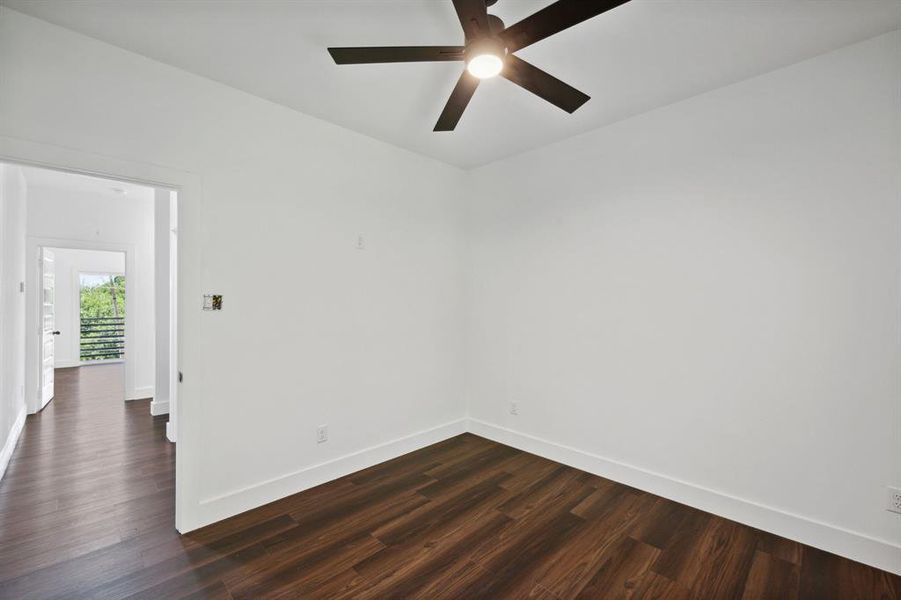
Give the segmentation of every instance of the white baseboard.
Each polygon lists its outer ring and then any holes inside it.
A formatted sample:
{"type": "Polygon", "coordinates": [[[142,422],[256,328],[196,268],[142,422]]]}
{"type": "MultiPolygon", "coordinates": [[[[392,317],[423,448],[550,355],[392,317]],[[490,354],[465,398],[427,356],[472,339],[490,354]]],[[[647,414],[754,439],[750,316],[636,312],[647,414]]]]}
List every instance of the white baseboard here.
{"type": "Polygon", "coordinates": [[[176,443],[176,436],[175,429],[171,420],[166,423],[166,437],[169,442],[176,443]]]}
{"type": "Polygon", "coordinates": [[[189,526],[183,533],[333,480],[466,432],[466,418],[449,423],[375,446],[245,488],[202,500],[199,507],[200,518],[189,526]]]}
{"type": "Polygon", "coordinates": [[[126,401],[137,400],[143,400],[151,398],[154,396],[154,386],[146,386],[133,389],[126,392],[126,401]]]}
{"type": "Polygon", "coordinates": [[[154,399],[150,404],[150,412],[152,416],[157,416],[169,413],[169,400],[162,400],[158,401],[154,399]]]}
{"type": "Polygon", "coordinates": [[[462,419],[353,453],[251,486],[202,500],[199,506],[199,519],[182,532],[187,532],[405,454],[465,432],[469,432],[693,507],[732,520],[897,574],[901,575],[901,547],[893,543],[758,503],[560,444],[475,419],[462,419]]]}
{"type": "Polygon", "coordinates": [[[467,429],[472,433],[617,482],[729,519],[897,574],[901,575],[901,546],[833,525],[736,497],[721,492],[549,441],[475,419],[469,419],[467,429]]]}
{"type": "Polygon", "coordinates": [[[23,406],[20,410],[12,426],[8,436],[0,452],[0,479],[2,479],[13,453],[25,423],[26,415],[26,408],[23,406]]]}

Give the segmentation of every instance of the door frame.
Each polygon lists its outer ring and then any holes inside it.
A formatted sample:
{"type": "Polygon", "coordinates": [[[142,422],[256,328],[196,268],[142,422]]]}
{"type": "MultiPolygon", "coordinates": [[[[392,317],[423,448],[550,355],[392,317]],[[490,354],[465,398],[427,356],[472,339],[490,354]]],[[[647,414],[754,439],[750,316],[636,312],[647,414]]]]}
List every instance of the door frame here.
{"type": "Polygon", "coordinates": [[[0,135],[0,162],[34,166],[100,177],[173,190],[178,193],[177,322],[176,338],[178,370],[187,375],[178,384],[176,405],[170,408],[170,415],[174,408],[178,425],[178,441],[176,455],[175,509],[175,527],[182,534],[206,524],[201,508],[198,460],[203,448],[201,436],[202,426],[202,391],[205,373],[202,357],[202,321],[199,301],[206,283],[203,265],[202,231],[202,179],[197,173],[143,162],[125,160],[88,151],[0,135]],[[199,299],[190,312],[188,297],[199,299]]]}
{"type": "MultiPolygon", "coordinates": [[[[41,297],[37,292],[40,279],[41,269],[38,258],[42,248],[50,248],[120,252],[125,254],[125,269],[126,283],[135,271],[134,259],[135,251],[133,244],[97,242],[77,239],[47,238],[28,236],[26,240],[26,301],[31,310],[26,307],[26,331],[35,331],[39,321],[41,297]]],[[[26,341],[26,404],[28,413],[33,414],[43,409],[40,381],[41,368],[40,359],[40,345],[34,342],[33,335],[28,335],[26,341]]],[[[129,316],[134,314],[134,296],[126,290],[125,351],[124,355],[125,371],[125,394],[123,400],[132,400],[137,399],[135,384],[135,365],[129,354],[134,347],[134,339],[135,331],[133,321],[129,316]]]]}

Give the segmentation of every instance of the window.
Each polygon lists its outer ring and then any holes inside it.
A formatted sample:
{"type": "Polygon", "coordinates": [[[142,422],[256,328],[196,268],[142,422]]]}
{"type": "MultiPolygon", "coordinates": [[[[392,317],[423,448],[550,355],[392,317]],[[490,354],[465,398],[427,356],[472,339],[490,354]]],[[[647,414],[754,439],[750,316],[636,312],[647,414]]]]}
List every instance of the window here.
{"type": "Polygon", "coordinates": [[[126,284],[124,275],[112,273],[80,273],[80,361],[114,360],[124,357],[125,324],[125,302],[126,284]]]}

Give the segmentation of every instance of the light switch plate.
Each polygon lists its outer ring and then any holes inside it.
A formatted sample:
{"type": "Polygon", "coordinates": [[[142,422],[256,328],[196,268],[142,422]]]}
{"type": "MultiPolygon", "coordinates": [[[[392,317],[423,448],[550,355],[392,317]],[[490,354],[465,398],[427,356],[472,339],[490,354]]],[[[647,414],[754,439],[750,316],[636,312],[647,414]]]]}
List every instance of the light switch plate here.
{"type": "Polygon", "coordinates": [[[214,294],[205,294],[203,297],[203,307],[202,307],[204,311],[218,311],[222,309],[222,295],[214,294]]]}

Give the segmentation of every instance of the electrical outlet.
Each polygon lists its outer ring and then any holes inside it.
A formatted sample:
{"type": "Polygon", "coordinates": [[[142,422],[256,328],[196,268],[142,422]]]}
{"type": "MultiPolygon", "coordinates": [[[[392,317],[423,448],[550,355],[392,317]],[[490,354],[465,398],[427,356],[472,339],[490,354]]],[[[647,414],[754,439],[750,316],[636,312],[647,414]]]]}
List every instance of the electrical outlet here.
{"type": "Polygon", "coordinates": [[[518,415],[519,413],[519,409],[518,402],[514,401],[511,401],[509,407],[509,411],[511,415],[518,415]]]}
{"type": "Polygon", "coordinates": [[[328,425],[320,425],[317,429],[317,443],[325,443],[328,439],[328,425]]]}
{"type": "Polygon", "coordinates": [[[888,487],[888,499],[887,510],[901,514],[901,489],[898,488],[888,487]]]}

